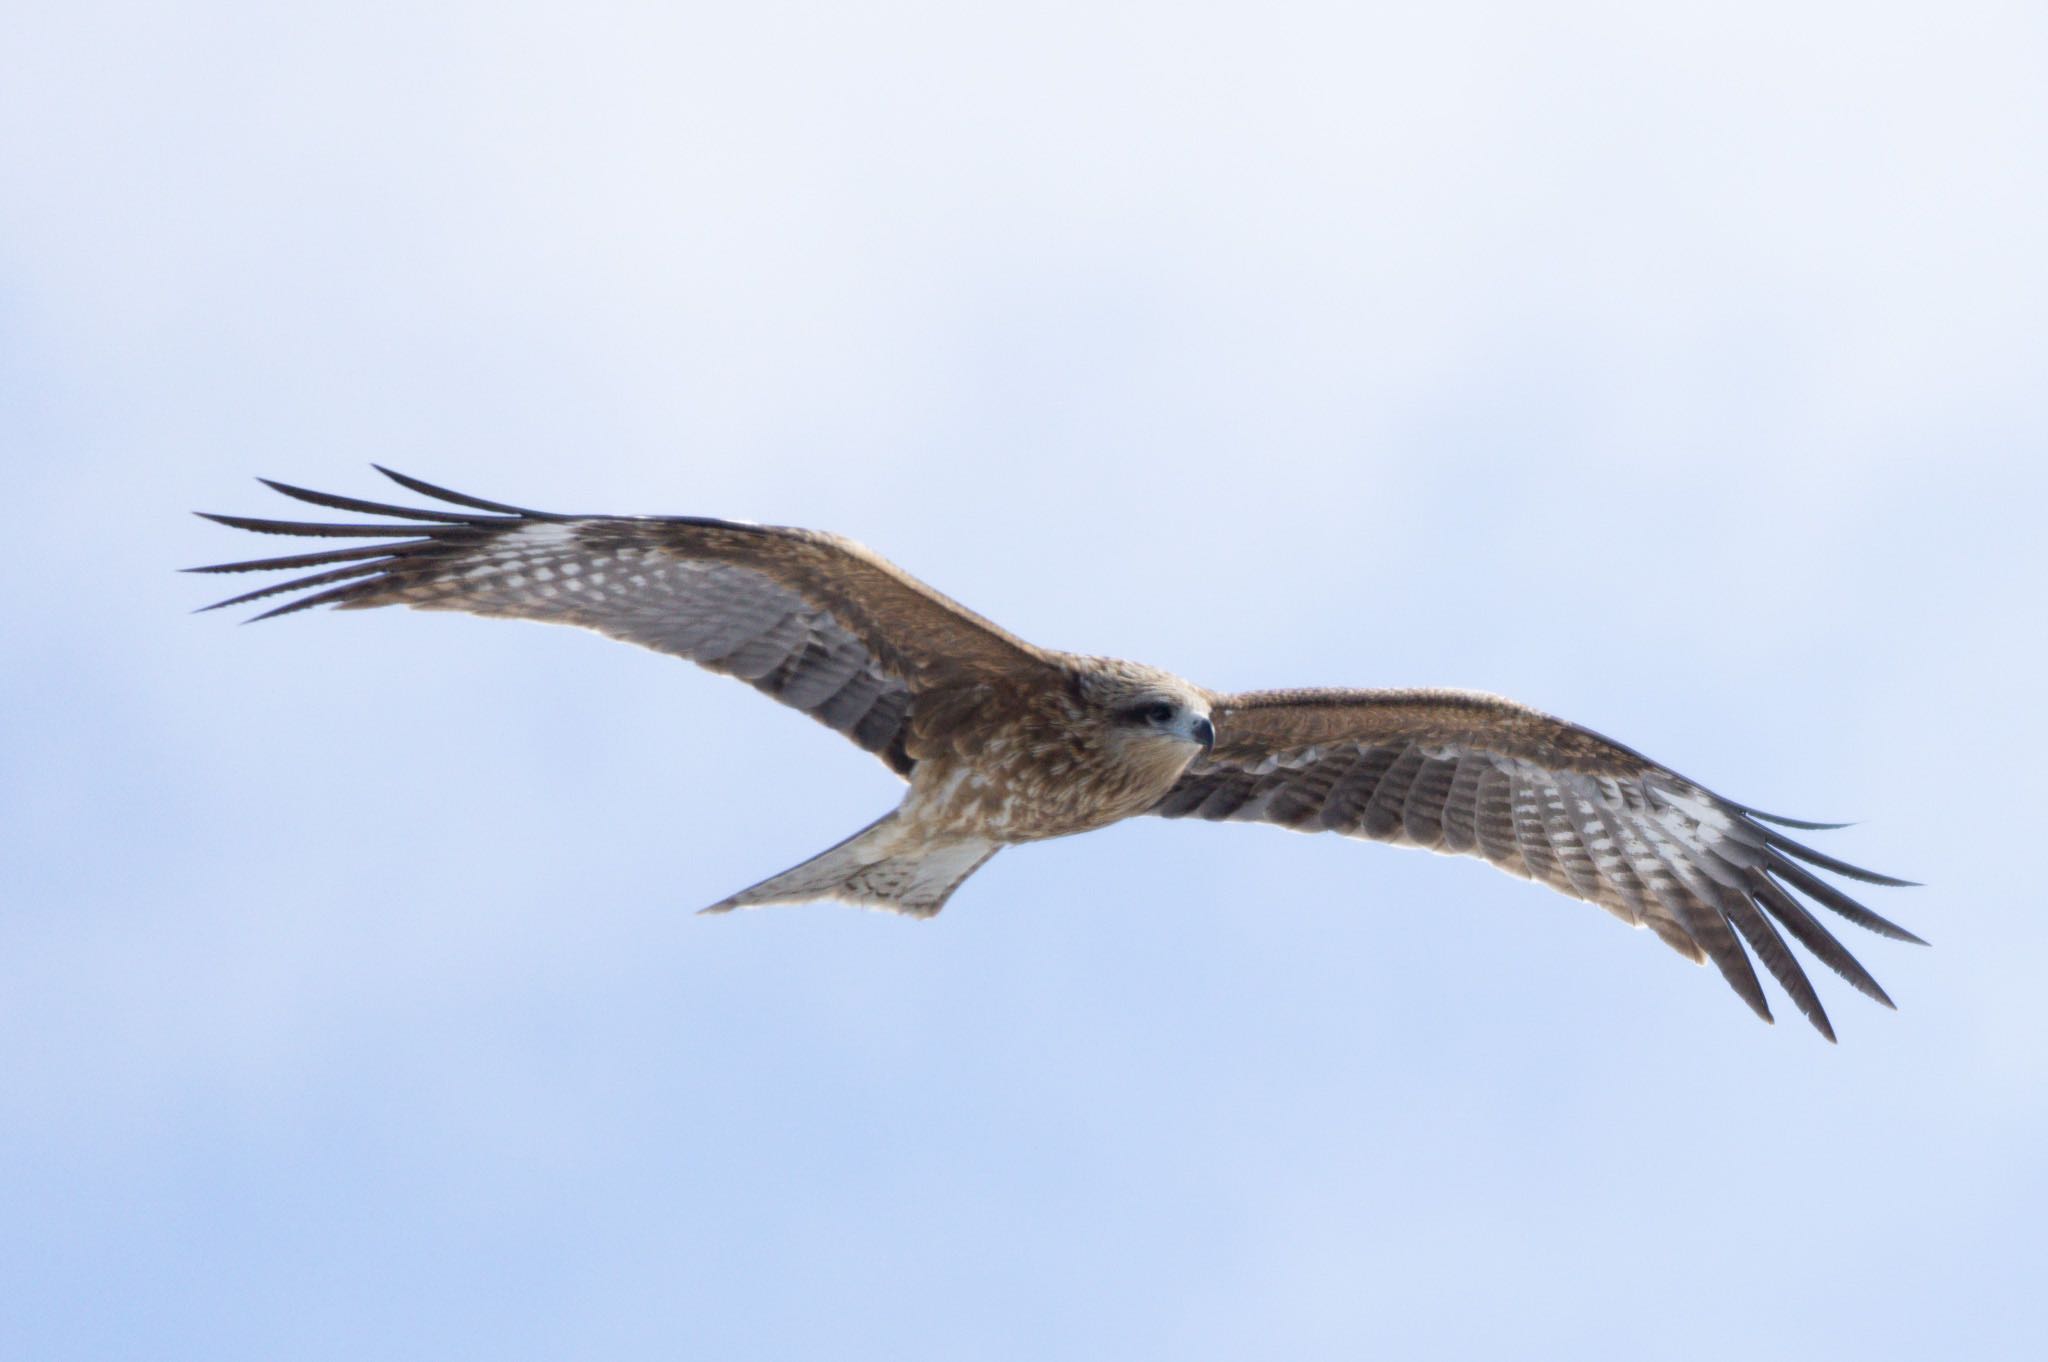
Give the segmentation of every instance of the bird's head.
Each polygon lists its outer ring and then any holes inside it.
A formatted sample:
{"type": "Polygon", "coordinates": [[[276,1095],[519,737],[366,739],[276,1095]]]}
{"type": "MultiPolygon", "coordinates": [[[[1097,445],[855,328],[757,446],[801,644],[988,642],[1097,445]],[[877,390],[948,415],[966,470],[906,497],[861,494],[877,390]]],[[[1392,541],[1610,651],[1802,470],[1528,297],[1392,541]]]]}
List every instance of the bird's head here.
{"type": "Polygon", "coordinates": [[[1101,716],[1113,744],[1174,754],[1183,762],[1214,747],[1215,736],[1208,693],[1164,671],[1125,661],[1098,659],[1080,675],[1082,698],[1101,716]]]}

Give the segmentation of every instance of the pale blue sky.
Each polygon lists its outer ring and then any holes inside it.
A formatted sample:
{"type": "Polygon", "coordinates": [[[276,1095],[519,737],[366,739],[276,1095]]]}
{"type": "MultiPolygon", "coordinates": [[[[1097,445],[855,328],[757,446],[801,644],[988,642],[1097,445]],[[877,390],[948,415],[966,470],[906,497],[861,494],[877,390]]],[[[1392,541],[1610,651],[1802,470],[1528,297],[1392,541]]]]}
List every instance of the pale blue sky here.
{"type": "Polygon", "coordinates": [[[1348,7],[671,5],[71,5],[18,13],[0,62],[0,445],[11,451],[0,766],[0,1353],[10,1357],[1656,1358],[2037,1357],[2048,1347],[2048,1022],[2037,889],[2048,283],[2048,23],[2034,4],[1348,7]],[[1495,689],[1606,731],[1740,800],[1801,817],[1862,819],[1824,848],[1929,886],[1867,896],[1936,947],[1850,940],[1902,1007],[1890,1015],[1816,972],[1844,1043],[1757,1023],[1717,979],[1600,912],[1471,864],[1259,828],[1145,822],[1002,855],[928,925],[822,905],[700,920],[688,911],[829,845],[897,798],[878,762],[730,681],[567,630],[381,611],[236,628],[178,568],[263,547],[184,513],[277,511],[252,474],[379,496],[372,459],[478,494],[555,509],[719,514],[843,530],[1040,643],[1144,658],[1214,686],[1437,683],[1495,689]]]}

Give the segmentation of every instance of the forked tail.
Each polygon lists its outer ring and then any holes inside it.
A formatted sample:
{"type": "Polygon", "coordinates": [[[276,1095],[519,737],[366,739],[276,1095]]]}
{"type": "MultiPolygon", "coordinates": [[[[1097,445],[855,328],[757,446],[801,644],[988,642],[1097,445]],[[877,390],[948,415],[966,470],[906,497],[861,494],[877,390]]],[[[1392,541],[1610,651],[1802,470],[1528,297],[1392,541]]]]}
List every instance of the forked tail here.
{"type": "Polygon", "coordinates": [[[701,910],[705,913],[722,913],[745,907],[831,899],[923,917],[935,915],[959,885],[1001,848],[998,842],[972,837],[933,842],[908,834],[893,812],[821,854],[701,910]]]}

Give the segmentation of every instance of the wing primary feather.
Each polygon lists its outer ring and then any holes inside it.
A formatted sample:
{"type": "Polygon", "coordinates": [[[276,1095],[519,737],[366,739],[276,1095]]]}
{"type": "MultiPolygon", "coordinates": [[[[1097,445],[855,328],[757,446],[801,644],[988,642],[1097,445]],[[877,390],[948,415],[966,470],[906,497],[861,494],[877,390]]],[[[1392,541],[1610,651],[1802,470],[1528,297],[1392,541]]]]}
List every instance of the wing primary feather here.
{"type": "MultiPolygon", "coordinates": [[[[1673,896],[1669,903],[1687,932],[1704,951],[1733,990],[1766,1022],[1774,1021],[1761,985],[1738,938],[1721,909],[1688,890],[1673,896]]],[[[1708,888],[1719,889],[1707,881],[1708,888]]]]}
{"type": "Polygon", "coordinates": [[[1768,844],[1775,849],[1812,865],[1862,882],[1888,887],[1920,887],[1916,882],[1884,875],[1843,862],[1807,847],[1791,839],[1771,833],[1768,844]]]}
{"type": "Polygon", "coordinates": [[[1781,923],[1816,957],[1865,995],[1895,1011],[1896,1006],[1885,991],[1853,955],[1796,899],[1764,874],[1754,876],[1753,893],[1766,910],[1781,923]]]}
{"type": "Polygon", "coordinates": [[[1650,860],[1662,868],[1667,879],[1653,886],[1658,904],[1677,919],[1679,925],[1714,964],[1733,989],[1766,1022],[1774,1021],[1759,981],[1719,901],[1733,892],[1717,883],[1689,861],[1683,850],[1650,838],[1645,841],[1650,860]]]}
{"type": "Polygon", "coordinates": [[[231,573],[311,567],[362,559],[404,555],[407,550],[417,546],[430,546],[436,541],[424,540],[409,540],[400,542],[203,566],[181,569],[189,573],[231,573]]]}
{"type": "Polygon", "coordinates": [[[494,513],[543,520],[560,520],[573,518],[494,502],[452,491],[399,472],[379,464],[372,463],[372,467],[381,474],[411,491],[451,504],[494,513]]]}
{"type": "Polygon", "coordinates": [[[253,623],[286,615],[325,604],[341,602],[368,587],[374,586],[375,582],[349,582],[280,606],[252,617],[243,623],[253,623]]]}
{"type": "Polygon", "coordinates": [[[473,525],[481,523],[478,517],[460,515],[434,510],[404,507],[307,489],[260,476],[258,481],[270,489],[290,498],[326,508],[406,519],[473,525]]]}
{"type": "Polygon", "coordinates": [[[1807,976],[1768,918],[1740,891],[1728,890],[1723,893],[1723,909],[1761,961],[1812,1025],[1831,1043],[1836,1041],[1835,1032],[1807,976]]]}
{"type": "Polygon", "coordinates": [[[1866,908],[1848,895],[1782,854],[1775,846],[1767,851],[1768,868],[1771,873],[1838,914],[1882,936],[1915,944],[1926,945],[1926,941],[1866,908]]]}
{"type": "Polygon", "coordinates": [[[315,522],[297,522],[235,516],[206,512],[194,512],[201,517],[229,527],[263,533],[314,537],[361,538],[388,538],[394,535],[435,536],[454,532],[467,526],[418,525],[406,527],[383,525],[334,524],[315,522]]]}
{"type": "Polygon", "coordinates": [[[287,592],[351,579],[375,576],[385,571],[388,559],[335,569],[269,585],[202,607],[198,613],[246,603],[287,592]]]}

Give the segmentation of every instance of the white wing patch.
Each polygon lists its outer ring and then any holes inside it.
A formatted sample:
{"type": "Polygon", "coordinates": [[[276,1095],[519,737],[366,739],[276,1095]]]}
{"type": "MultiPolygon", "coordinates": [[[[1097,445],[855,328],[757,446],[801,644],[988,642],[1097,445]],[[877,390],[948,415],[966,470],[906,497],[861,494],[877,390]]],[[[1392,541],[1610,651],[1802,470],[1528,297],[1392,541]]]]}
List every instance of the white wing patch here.
{"type": "Polygon", "coordinates": [[[910,707],[910,688],[831,614],[765,573],[731,562],[673,557],[658,546],[620,542],[617,524],[602,522],[590,533],[578,524],[541,521],[518,524],[471,548],[440,574],[410,582],[404,602],[419,608],[534,619],[576,626],[682,657],[748,682],[880,753],[894,740],[910,707]]]}

